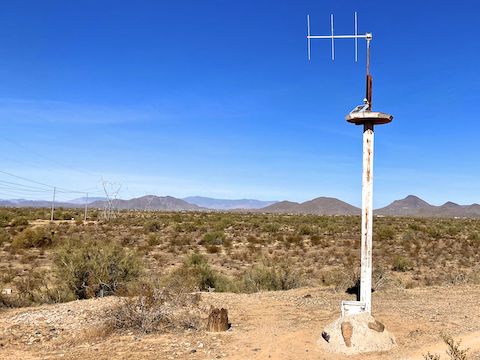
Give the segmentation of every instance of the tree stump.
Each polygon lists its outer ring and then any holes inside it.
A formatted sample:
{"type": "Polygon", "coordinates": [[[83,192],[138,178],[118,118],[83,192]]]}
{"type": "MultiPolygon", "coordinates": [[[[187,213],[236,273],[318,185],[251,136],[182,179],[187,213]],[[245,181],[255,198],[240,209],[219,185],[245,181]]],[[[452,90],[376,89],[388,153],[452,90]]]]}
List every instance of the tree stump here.
{"type": "Polygon", "coordinates": [[[219,332],[229,330],[228,313],[227,309],[222,308],[222,309],[215,308],[213,309],[212,309],[208,318],[207,331],[214,332],[219,332]]]}

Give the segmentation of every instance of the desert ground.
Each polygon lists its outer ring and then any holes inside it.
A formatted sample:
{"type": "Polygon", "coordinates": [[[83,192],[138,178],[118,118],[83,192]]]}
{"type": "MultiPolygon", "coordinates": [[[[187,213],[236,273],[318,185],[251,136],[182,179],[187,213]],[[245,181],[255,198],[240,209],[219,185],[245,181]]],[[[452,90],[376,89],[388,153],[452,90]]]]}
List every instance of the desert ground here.
{"type": "Polygon", "coordinates": [[[375,218],[373,313],[396,338],[397,346],[389,352],[345,356],[325,351],[320,334],[325,326],[339,317],[341,300],[355,300],[358,283],[358,248],[359,218],[352,216],[319,216],[218,213],[121,212],[113,219],[103,219],[99,210],[85,223],[75,210],[62,210],[55,221],[49,222],[47,209],[3,209],[1,241],[0,358],[16,359],[275,359],[422,359],[429,352],[447,359],[442,333],[461,341],[460,349],[468,349],[468,359],[480,359],[480,285],[478,267],[480,252],[480,220],[458,219],[375,218]],[[205,327],[211,307],[228,309],[231,328],[224,332],[208,332],[205,327]],[[171,289],[169,297],[156,296],[158,289],[171,289]]]}
{"type": "Polygon", "coordinates": [[[330,288],[303,288],[286,291],[262,292],[252,294],[202,293],[202,303],[228,309],[232,328],[226,332],[210,333],[203,330],[174,332],[147,335],[135,333],[114,334],[102,331],[105,314],[115,303],[115,297],[76,301],[55,305],[45,305],[33,308],[23,308],[5,311],[0,314],[0,332],[2,340],[0,354],[2,358],[41,359],[210,359],[222,358],[233,359],[420,359],[429,351],[445,355],[445,347],[439,337],[440,330],[448,332],[457,340],[462,340],[462,348],[469,348],[470,359],[480,359],[480,286],[433,287],[418,289],[398,289],[378,292],[374,297],[374,313],[396,337],[397,347],[390,352],[365,354],[349,357],[325,352],[318,344],[322,328],[339,316],[339,302],[349,297],[330,288]]]}

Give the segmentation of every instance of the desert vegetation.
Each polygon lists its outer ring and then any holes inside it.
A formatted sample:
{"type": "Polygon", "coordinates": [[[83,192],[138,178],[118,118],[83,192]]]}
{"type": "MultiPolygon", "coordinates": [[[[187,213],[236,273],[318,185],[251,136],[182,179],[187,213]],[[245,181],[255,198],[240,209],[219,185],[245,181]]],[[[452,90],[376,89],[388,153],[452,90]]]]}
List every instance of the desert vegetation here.
{"type": "MultiPolygon", "coordinates": [[[[102,220],[100,211],[92,210],[87,222],[82,221],[82,211],[73,209],[60,209],[56,217],[64,220],[50,222],[48,209],[6,209],[0,209],[1,289],[12,289],[12,294],[2,294],[1,303],[5,306],[20,306],[37,303],[58,302],[117,294],[128,294],[135,284],[146,279],[155,279],[161,287],[181,282],[191,291],[250,292],[269,290],[283,290],[303,286],[330,286],[339,291],[354,291],[358,281],[360,218],[355,216],[324,216],[205,212],[119,212],[117,217],[108,221],[102,220]]],[[[480,219],[431,219],[379,217],[375,219],[374,248],[374,290],[389,286],[409,288],[436,285],[451,285],[480,282],[478,267],[480,256],[480,219]]]]}

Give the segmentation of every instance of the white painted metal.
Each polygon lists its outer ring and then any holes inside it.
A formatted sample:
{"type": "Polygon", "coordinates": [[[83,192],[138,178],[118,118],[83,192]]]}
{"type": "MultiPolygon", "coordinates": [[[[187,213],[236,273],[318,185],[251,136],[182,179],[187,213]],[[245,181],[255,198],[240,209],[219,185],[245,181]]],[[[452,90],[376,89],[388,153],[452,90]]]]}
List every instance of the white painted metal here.
{"type": "Polygon", "coordinates": [[[332,56],[332,60],[333,62],[335,57],[334,44],[334,18],[332,13],[331,16],[331,40],[332,56]]]}
{"type": "Polygon", "coordinates": [[[334,35],[334,16],[332,13],[330,17],[331,27],[331,35],[311,35],[310,30],[310,17],[311,16],[307,15],[307,36],[308,58],[309,62],[311,58],[311,39],[331,39],[331,55],[333,62],[335,58],[335,48],[334,39],[354,39],[355,53],[355,62],[358,62],[358,39],[366,39],[367,42],[372,40],[372,33],[367,33],[363,35],[358,35],[358,16],[357,12],[354,12],[354,35],[334,35]]]}
{"type": "MultiPolygon", "coordinates": [[[[367,34],[363,35],[335,35],[333,36],[334,38],[345,39],[365,38],[365,39],[369,38],[369,35],[367,34]]],[[[307,38],[314,39],[330,39],[332,38],[332,35],[309,35],[311,36],[307,36],[307,38]]]]}
{"type": "Polygon", "coordinates": [[[366,303],[359,301],[342,301],[341,305],[342,317],[350,315],[352,315],[360,313],[365,312],[366,303]]]}
{"type": "Polygon", "coordinates": [[[308,14],[307,16],[307,40],[308,58],[309,62],[311,58],[311,48],[310,31],[310,18],[308,14]]]}
{"type": "Polygon", "coordinates": [[[354,20],[355,36],[354,40],[355,44],[355,62],[358,62],[358,37],[357,39],[358,31],[358,25],[357,16],[357,12],[355,12],[354,16],[354,20]]]}
{"type": "Polygon", "coordinates": [[[360,291],[360,301],[365,303],[365,311],[371,313],[372,304],[371,301],[372,275],[372,241],[373,219],[373,162],[374,140],[374,124],[368,122],[364,124],[363,141],[363,163],[362,186],[362,192],[361,243],[361,268],[360,291]]]}

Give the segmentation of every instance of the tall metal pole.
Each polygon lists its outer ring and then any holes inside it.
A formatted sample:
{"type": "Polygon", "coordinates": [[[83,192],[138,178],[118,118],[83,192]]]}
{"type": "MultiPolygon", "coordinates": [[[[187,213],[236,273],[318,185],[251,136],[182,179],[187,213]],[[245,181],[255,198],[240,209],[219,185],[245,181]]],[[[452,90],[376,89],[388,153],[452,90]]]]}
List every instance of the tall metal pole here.
{"type": "Polygon", "coordinates": [[[372,110],[372,85],[373,81],[370,71],[370,64],[371,42],[373,38],[372,33],[366,33],[363,35],[358,35],[358,24],[357,15],[355,12],[354,17],[354,35],[334,35],[333,18],[331,14],[331,35],[310,35],[310,17],[307,15],[307,40],[309,60],[310,60],[310,43],[311,39],[330,39],[332,48],[332,60],[334,60],[334,39],[354,39],[355,45],[355,60],[357,60],[357,47],[358,39],[362,38],[366,40],[366,95],[364,100],[364,104],[356,107],[345,117],[347,121],[354,124],[363,126],[363,163],[362,186],[361,252],[360,301],[346,301],[342,302],[342,315],[363,312],[367,312],[371,314],[372,308],[371,295],[372,283],[372,241],[373,219],[373,162],[374,140],[374,126],[389,123],[393,120],[393,115],[372,110]]]}
{"type": "Polygon", "coordinates": [[[52,203],[51,210],[51,221],[55,220],[54,219],[54,215],[55,199],[56,191],[56,187],[54,187],[52,203]]]}
{"type": "Polygon", "coordinates": [[[84,218],[85,223],[87,220],[87,216],[88,200],[88,193],[86,193],[85,205],[84,218]]]}
{"type": "Polygon", "coordinates": [[[362,221],[361,230],[361,268],[360,291],[360,301],[365,303],[365,311],[371,314],[371,299],[372,277],[372,241],[373,219],[373,162],[374,140],[374,126],[372,122],[366,122],[364,125],[363,140],[363,163],[362,186],[362,221]]]}

